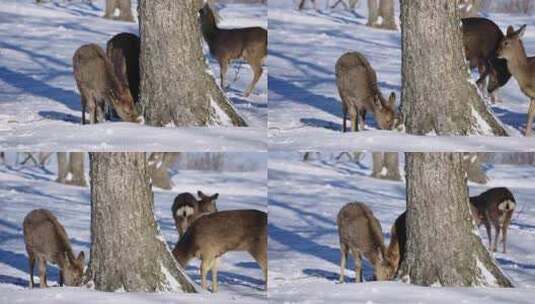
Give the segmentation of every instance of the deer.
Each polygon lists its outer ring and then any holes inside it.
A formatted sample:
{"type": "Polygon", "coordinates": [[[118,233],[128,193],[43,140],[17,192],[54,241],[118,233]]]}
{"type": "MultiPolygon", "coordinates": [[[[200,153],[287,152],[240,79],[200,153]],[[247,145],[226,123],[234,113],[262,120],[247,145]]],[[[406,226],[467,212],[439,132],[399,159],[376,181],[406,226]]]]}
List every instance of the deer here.
{"type": "Polygon", "coordinates": [[[182,267],[186,267],[190,261],[195,257],[201,259],[201,265],[200,269],[201,279],[201,287],[207,290],[207,274],[211,270],[212,278],[212,293],[218,292],[217,274],[218,270],[218,261],[221,256],[230,251],[247,251],[262,269],[267,290],[267,213],[258,210],[248,209],[242,210],[232,210],[216,212],[202,216],[192,223],[183,236],[176,244],[172,252],[177,261],[182,267]]]}
{"type": "Polygon", "coordinates": [[[177,231],[180,238],[191,224],[201,216],[211,213],[217,212],[216,201],[218,197],[218,193],[210,196],[205,194],[200,189],[197,193],[199,200],[190,193],[187,192],[178,194],[175,199],[171,209],[177,231]]]}
{"type": "Polygon", "coordinates": [[[216,18],[210,6],[207,3],[199,12],[202,32],[203,36],[209,47],[211,55],[215,57],[219,64],[220,68],[220,87],[225,90],[224,79],[230,62],[234,60],[243,59],[247,62],[253,71],[253,79],[245,91],[244,96],[247,97],[252,93],[263,72],[262,66],[267,54],[267,30],[261,27],[253,27],[229,29],[220,29],[217,24],[216,18]]]}
{"type": "Polygon", "coordinates": [[[525,33],[526,25],[522,25],[516,32],[512,26],[508,26],[505,38],[501,42],[498,49],[498,57],[506,60],[508,68],[519,85],[521,90],[526,96],[530,98],[530,103],[528,113],[528,117],[525,136],[531,136],[532,132],[532,126],[535,115],[535,56],[528,57],[521,39],[525,33]]]}
{"type": "Polygon", "coordinates": [[[473,196],[469,198],[472,215],[477,226],[484,225],[486,229],[489,241],[489,250],[496,252],[499,238],[501,230],[502,234],[503,253],[506,253],[506,249],[507,231],[511,221],[516,205],[516,201],[511,191],[504,187],[500,187],[496,188],[492,188],[476,196],[473,196]],[[491,223],[495,229],[495,238],[494,243],[492,240],[491,223]]]}
{"type": "Polygon", "coordinates": [[[394,275],[398,265],[393,263],[390,258],[387,258],[381,226],[379,222],[370,209],[365,204],[358,202],[353,202],[345,205],[339,212],[337,216],[337,223],[341,253],[339,282],[344,283],[344,273],[349,252],[353,255],[354,259],[356,278],[357,283],[362,282],[362,255],[373,265],[376,279],[380,281],[385,280],[390,280],[394,275]]]}
{"type": "Polygon", "coordinates": [[[59,285],[78,286],[82,284],[85,256],[82,250],[76,258],[74,255],[67,233],[56,217],[49,210],[43,209],[35,209],[27,214],[23,221],[23,232],[26,250],[28,255],[30,279],[29,286],[31,288],[35,287],[33,275],[33,271],[36,260],[38,261],[38,266],[40,282],[40,287],[44,288],[48,287],[47,283],[46,270],[47,262],[58,265],[59,269],[59,285]]]}
{"type": "Polygon", "coordinates": [[[396,96],[394,92],[391,93],[387,102],[378,87],[376,73],[369,63],[365,56],[358,52],[349,52],[342,55],[337,61],[335,66],[336,82],[337,88],[342,101],[343,119],[343,132],[346,132],[346,121],[348,111],[351,121],[351,127],[352,131],[358,131],[359,127],[364,130],[365,119],[367,112],[371,112],[374,116],[380,129],[391,130],[400,119],[396,114],[395,105],[396,96]]]}
{"type": "Polygon", "coordinates": [[[487,92],[490,96],[493,103],[497,101],[497,89],[505,85],[512,76],[507,67],[507,60],[497,58],[497,50],[501,41],[504,39],[504,35],[498,26],[492,21],[485,18],[474,17],[470,18],[462,18],[463,43],[465,52],[465,57],[468,62],[471,69],[477,68],[479,73],[479,77],[476,83],[482,92],[484,88],[485,81],[488,77],[487,92]]]}
{"type": "Polygon", "coordinates": [[[77,86],[81,94],[82,116],[82,124],[86,124],[85,114],[87,109],[89,112],[91,124],[99,123],[105,120],[106,107],[112,106],[122,120],[130,122],[142,122],[142,118],[138,116],[134,108],[134,104],[132,96],[129,89],[118,78],[110,62],[101,47],[95,44],[86,44],[77,49],[73,57],[73,63],[74,75],[77,86]]]}
{"type": "Polygon", "coordinates": [[[129,33],[119,33],[111,38],[107,43],[106,51],[107,56],[113,67],[116,75],[118,79],[123,85],[128,87],[135,104],[137,104],[139,100],[140,72],[139,62],[140,50],[140,40],[137,35],[129,33]]]}

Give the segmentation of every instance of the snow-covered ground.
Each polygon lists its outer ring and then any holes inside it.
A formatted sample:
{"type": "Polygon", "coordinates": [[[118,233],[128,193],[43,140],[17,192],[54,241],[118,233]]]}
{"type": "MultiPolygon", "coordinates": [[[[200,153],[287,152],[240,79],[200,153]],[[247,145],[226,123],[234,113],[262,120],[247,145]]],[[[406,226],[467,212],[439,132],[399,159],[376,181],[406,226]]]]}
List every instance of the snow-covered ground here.
{"type": "MultiPolygon", "coordinates": [[[[193,295],[180,294],[112,293],[100,292],[81,287],[52,287],[46,290],[28,289],[28,262],[22,232],[22,222],[25,215],[30,211],[37,208],[47,208],[55,214],[66,229],[75,252],[85,250],[87,263],[89,258],[90,234],[90,189],[54,183],[56,168],[55,164],[51,163],[44,170],[36,167],[5,165],[0,166],[0,304],[21,303],[198,303],[205,302],[230,303],[254,303],[266,301],[262,271],[250,256],[243,252],[230,252],[222,257],[219,275],[220,292],[216,294],[205,293],[193,295]]],[[[251,208],[267,211],[266,154],[259,154],[253,157],[259,162],[259,170],[248,172],[216,172],[181,170],[172,178],[176,186],[170,191],[155,189],[155,213],[160,228],[171,249],[177,240],[177,234],[170,210],[174,198],[178,193],[187,191],[194,193],[198,190],[211,194],[216,192],[220,193],[217,203],[218,210],[251,208]]],[[[186,270],[188,274],[195,282],[200,283],[199,268],[199,261],[195,260],[186,270]]],[[[48,265],[48,285],[57,285],[58,276],[56,267],[48,265]]]]}
{"type": "MultiPolygon", "coordinates": [[[[336,219],[337,213],[346,203],[357,200],[367,203],[381,223],[387,244],[390,240],[390,229],[397,216],[403,212],[405,201],[405,182],[385,181],[371,178],[371,156],[367,154],[361,164],[324,159],[327,153],[323,153],[324,160],[302,161],[302,153],[271,153],[268,167],[269,249],[270,268],[269,273],[269,299],[276,303],[428,303],[436,304],[463,303],[532,303],[535,292],[535,205],[532,201],[535,196],[535,166],[485,165],[490,181],[486,186],[470,184],[470,195],[476,195],[490,187],[503,186],[509,187],[517,199],[518,205],[508,233],[508,254],[499,253],[495,255],[500,265],[513,280],[518,288],[510,289],[462,288],[429,288],[412,286],[398,282],[369,282],[358,284],[354,283],[353,261],[351,257],[346,273],[348,278],[344,284],[338,283],[340,257],[336,219]]],[[[363,263],[365,281],[371,281],[373,269],[368,262],[363,263]]],[[[485,229],[481,228],[484,244],[488,244],[485,229]]]]}
{"type": "MultiPolygon", "coordinates": [[[[130,32],[138,34],[138,24],[102,19],[105,0],[94,1],[91,5],[80,0],[72,1],[48,1],[39,5],[33,0],[1,0],[0,5],[0,149],[41,150],[64,150],[81,149],[102,150],[117,149],[202,151],[207,150],[266,150],[267,100],[267,67],[253,94],[247,98],[242,95],[253,76],[247,64],[234,64],[228,71],[227,82],[231,82],[227,95],[250,126],[246,131],[241,128],[208,128],[203,135],[195,128],[173,128],[163,129],[129,123],[105,123],[99,126],[80,126],[81,111],[80,98],[72,73],[72,56],[78,47],[87,43],[96,43],[104,47],[108,39],[119,32],[130,32]],[[235,76],[239,67],[239,78],[235,76]]],[[[263,5],[228,4],[220,6],[221,27],[267,26],[267,7],[263,5]]],[[[219,65],[210,57],[214,74],[219,78],[219,65]]],[[[137,6],[134,0],[133,9],[137,6]]]]}
{"type": "MultiPolygon", "coordinates": [[[[325,1],[317,1],[318,11],[307,9],[299,12],[295,9],[297,1],[281,0],[270,0],[268,16],[269,22],[269,51],[268,64],[270,71],[268,82],[269,90],[269,127],[270,148],[278,150],[364,150],[433,151],[454,150],[495,151],[512,150],[523,151],[535,149],[535,141],[521,137],[521,131],[525,128],[529,99],[522,94],[513,77],[500,92],[502,103],[498,103],[492,107],[495,114],[504,124],[514,138],[479,137],[473,136],[466,138],[423,136],[410,136],[402,132],[377,130],[374,119],[368,114],[368,130],[357,134],[341,134],[342,114],[341,105],[335,82],[334,68],[336,60],[347,51],[359,51],[365,55],[378,74],[379,85],[385,96],[391,91],[395,91],[399,102],[401,86],[401,32],[369,28],[365,25],[367,21],[367,2],[361,0],[355,12],[349,12],[341,9],[331,10],[325,9],[325,1]]],[[[504,32],[509,23],[517,27],[522,24],[529,24],[523,40],[528,54],[535,55],[535,23],[531,16],[521,15],[493,14],[488,17],[496,22],[504,32]]]]}

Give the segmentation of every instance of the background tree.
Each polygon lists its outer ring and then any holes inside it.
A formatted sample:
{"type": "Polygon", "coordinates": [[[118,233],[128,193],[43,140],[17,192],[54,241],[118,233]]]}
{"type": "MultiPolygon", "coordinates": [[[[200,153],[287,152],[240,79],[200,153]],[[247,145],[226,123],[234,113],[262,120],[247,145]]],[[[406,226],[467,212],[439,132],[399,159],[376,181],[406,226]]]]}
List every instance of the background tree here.
{"type": "Polygon", "coordinates": [[[216,83],[206,62],[201,43],[202,38],[198,21],[198,13],[204,2],[200,0],[190,1],[139,0],[141,51],[140,57],[141,93],[140,101],[146,122],[151,125],[158,126],[174,125],[178,127],[187,126],[225,125],[246,126],[245,122],[238,114],[216,83]]]}
{"type": "Polygon", "coordinates": [[[165,291],[176,291],[195,292],[195,287],[175,260],[158,230],[153,211],[154,204],[147,161],[144,153],[90,153],[91,199],[91,244],[90,261],[87,274],[87,280],[92,281],[97,290],[106,291],[115,291],[121,289],[129,292],[140,291],[148,292],[165,291]]]}
{"type": "Polygon", "coordinates": [[[399,169],[399,154],[396,152],[373,152],[372,155],[373,160],[372,177],[381,179],[394,180],[396,181],[401,180],[401,177],[399,169]]]}
{"type": "Polygon", "coordinates": [[[153,186],[168,190],[173,188],[174,184],[171,179],[169,172],[169,168],[176,162],[177,158],[180,153],[172,152],[155,152],[150,155],[148,162],[149,168],[149,174],[151,178],[153,186]]]}
{"type": "Polygon", "coordinates": [[[119,20],[123,21],[134,22],[135,20],[132,14],[131,0],[106,0],[105,14],[103,17],[107,19],[119,20]],[[116,11],[120,13],[117,16],[116,11]]]}
{"type": "Polygon", "coordinates": [[[434,285],[460,287],[490,286],[495,287],[512,287],[512,284],[504,274],[483,244],[480,237],[473,232],[475,228],[469,211],[468,192],[463,163],[463,153],[406,153],[407,190],[407,243],[405,256],[400,267],[400,277],[414,284],[428,286],[434,285]]]}
{"type": "Polygon", "coordinates": [[[459,1],[431,0],[422,1],[412,0],[401,1],[402,45],[402,105],[407,133],[415,134],[460,135],[480,134],[505,136],[507,132],[493,114],[484,100],[479,96],[475,85],[468,81],[471,76],[465,62],[463,53],[462,34],[460,28],[459,1]]]}

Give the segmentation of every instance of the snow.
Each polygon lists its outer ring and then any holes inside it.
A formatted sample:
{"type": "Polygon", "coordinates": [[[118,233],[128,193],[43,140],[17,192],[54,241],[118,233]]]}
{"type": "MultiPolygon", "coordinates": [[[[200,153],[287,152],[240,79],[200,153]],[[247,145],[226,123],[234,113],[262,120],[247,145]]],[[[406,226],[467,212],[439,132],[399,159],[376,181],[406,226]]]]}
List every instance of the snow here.
{"type": "MultiPolygon", "coordinates": [[[[195,295],[172,292],[164,292],[156,294],[142,293],[119,293],[100,292],[89,288],[57,287],[58,273],[54,266],[48,265],[48,282],[51,287],[45,290],[28,288],[28,262],[22,232],[22,222],[25,215],[30,211],[37,208],[46,208],[52,211],[64,226],[70,238],[75,255],[82,249],[86,255],[86,264],[89,260],[90,232],[90,188],[56,184],[56,165],[53,161],[43,169],[37,167],[12,165],[14,157],[8,155],[8,165],[0,164],[0,304],[23,303],[168,303],[200,303],[204,301],[211,301],[219,303],[254,303],[265,302],[266,296],[262,271],[246,252],[231,252],[220,258],[219,275],[219,292],[215,294],[204,292],[195,295]]],[[[267,211],[266,155],[261,153],[256,157],[259,163],[259,170],[242,172],[228,171],[218,172],[187,170],[180,170],[172,177],[175,187],[171,190],[167,191],[154,188],[155,214],[163,240],[172,248],[178,237],[171,212],[171,206],[176,194],[187,191],[195,194],[200,189],[208,194],[219,193],[217,204],[219,210],[252,208],[267,211]]],[[[199,261],[195,258],[185,271],[196,284],[200,284],[199,261]]],[[[37,268],[34,272],[34,279],[38,282],[37,268]]]]}
{"type": "MultiPolygon", "coordinates": [[[[401,88],[401,31],[391,31],[367,27],[367,7],[365,1],[361,1],[354,13],[340,9],[326,10],[326,1],[318,1],[318,11],[309,9],[295,11],[296,1],[270,0],[269,5],[269,50],[268,65],[270,69],[269,80],[269,131],[270,147],[276,150],[322,151],[363,150],[380,151],[384,150],[427,151],[461,150],[472,151],[534,151],[535,141],[523,137],[530,100],[522,93],[513,77],[504,88],[499,91],[503,101],[492,106],[494,115],[499,118],[512,137],[507,139],[489,136],[449,137],[437,137],[432,134],[425,136],[414,136],[395,131],[378,131],[376,122],[369,114],[367,121],[368,129],[357,134],[341,134],[342,111],[335,80],[334,68],[336,60],[345,52],[358,51],[364,54],[377,72],[379,86],[385,96],[394,90],[399,99],[401,88]]],[[[508,24],[529,24],[524,41],[528,54],[535,54],[535,30],[528,30],[535,22],[529,15],[490,14],[489,18],[496,21],[504,32],[508,24]]],[[[482,127],[478,132],[487,132],[489,127],[482,127]]],[[[481,118],[477,117],[478,122],[481,126],[481,118]]],[[[395,9],[398,17],[399,7],[395,9]]]]}
{"type": "MultiPolygon", "coordinates": [[[[138,33],[138,23],[107,20],[102,18],[105,0],[97,0],[90,4],[79,1],[66,1],[56,0],[38,4],[33,0],[1,0],[0,10],[0,149],[39,150],[146,150],[216,151],[243,150],[266,150],[267,98],[267,67],[253,94],[248,97],[242,96],[252,78],[252,73],[247,64],[242,64],[239,75],[235,78],[235,72],[240,63],[234,63],[228,71],[227,80],[230,84],[226,94],[238,112],[249,123],[249,128],[210,128],[204,132],[186,128],[158,128],[132,123],[106,123],[102,126],[80,126],[81,114],[80,97],[72,73],[72,56],[78,47],[87,43],[96,43],[103,47],[112,36],[121,32],[138,33]]],[[[228,4],[220,5],[221,27],[267,26],[267,7],[263,5],[228,4]]],[[[210,55],[209,62],[215,75],[219,75],[219,66],[210,55]]],[[[135,14],[136,5],[135,0],[132,6],[135,14]]]]}
{"type": "MultiPolygon", "coordinates": [[[[491,187],[504,186],[510,188],[518,203],[508,232],[507,253],[498,252],[493,254],[506,275],[510,277],[518,288],[510,289],[486,288],[429,288],[410,285],[400,281],[372,282],[373,268],[367,261],[363,262],[363,275],[366,283],[354,283],[353,258],[349,259],[345,283],[338,284],[340,254],[336,220],[337,213],[347,202],[358,201],[366,203],[380,221],[387,245],[390,241],[390,230],[395,220],[405,209],[405,183],[371,178],[372,168],[371,154],[366,154],[360,164],[333,160],[337,153],[323,152],[312,161],[303,162],[301,153],[272,152],[269,161],[269,266],[269,299],[275,303],[365,303],[369,301],[376,303],[430,303],[434,304],[467,303],[532,303],[535,292],[535,205],[532,201],[535,194],[535,166],[521,166],[490,164],[484,166],[489,179],[488,185],[469,184],[470,195],[477,195],[491,187]]],[[[486,232],[483,227],[474,233],[483,237],[483,244],[488,245],[486,232]]],[[[400,172],[404,175],[403,155],[401,155],[400,172]]]]}

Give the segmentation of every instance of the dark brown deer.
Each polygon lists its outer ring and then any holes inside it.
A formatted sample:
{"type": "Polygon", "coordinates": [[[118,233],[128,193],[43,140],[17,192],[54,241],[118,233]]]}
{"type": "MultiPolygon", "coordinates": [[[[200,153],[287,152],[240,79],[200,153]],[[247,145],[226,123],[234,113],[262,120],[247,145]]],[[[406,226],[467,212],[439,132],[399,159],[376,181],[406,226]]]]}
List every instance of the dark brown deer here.
{"type": "Polygon", "coordinates": [[[134,103],[138,103],[139,97],[140,73],[139,67],[140,45],[139,37],[134,34],[128,33],[119,33],[111,38],[107,43],[107,55],[115,71],[115,73],[119,80],[130,89],[131,95],[134,99],[134,103]]]}
{"type": "Polygon", "coordinates": [[[200,19],[203,36],[209,47],[211,53],[216,59],[220,66],[220,84],[222,89],[224,89],[224,78],[231,60],[244,59],[250,66],[253,71],[254,76],[252,81],[246,90],[244,94],[247,98],[254,89],[263,72],[262,66],[267,53],[267,30],[260,27],[254,27],[231,29],[222,29],[218,28],[216,19],[213,12],[207,3],[200,11],[200,19]]]}
{"type": "Polygon", "coordinates": [[[49,211],[45,209],[37,209],[32,211],[24,218],[23,225],[23,231],[26,249],[28,254],[30,275],[30,287],[34,288],[33,271],[36,260],[38,260],[38,264],[40,283],[41,288],[47,287],[46,266],[47,261],[59,266],[59,285],[76,286],[81,285],[82,281],[84,266],[84,255],[83,251],[76,257],[74,256],[67,233],[64,228],[53,214],[49,211]]]}
{"type": "Polygon", "coordinates": [[[406,250],[407,239],[406,230],[406,212],[403,212],[396,220],[391,229],[391,239],[388,247],[386,251],[386,256],[390,263],[395,266],[394,274],[398,272],[400,266],[403,261],[406,250]]]}
{"type": "Polygon", "coordinates": [[[506,247],[507,231],[512,218],[513,213],[516,206],[516,201],[511,191],[504,187],[500,187],[498,188],[492,188],[484,192],[477,196],[470,197],[471,208],[473,216],[477,226],[484,224],[485,228],[486,228],[489,241],[489,250],[496,251],[501,230],[502,234],[503,252],[506,253],[506,247]],[[495,239],[493,243],[492,241],[491,223],[495,229],[495,239]]]}
{"type": "Polygon", "coordinates": [[[218,258],[230,251],[247,251],[255,260],[263,271],[265,281],[267,286],[267,213],[256,210],[231,210],[212,213],[201,217],[191,224],[183,236],[178,242],[173,250],[173,254],[182,267],[186,267],[191,259],[195,257],[201,259],[201,288],[207,288],[207,283],[206,279],[208,271],[212,271],[212,292],[217,292],[218,287],[217,282],[218,258]]]}
{"type": "Polygon", "coordinates": [[[73,57],[73,65],[76,82],[81,95],[82,115],[82,124],[85,124],[85,113],[87,108],[90,115],[90,123],[103,122],[105,119],[106,107],[112,106],[122,120],[132,122],[140,122],[134,109],[133,99],[128,87],[119,81],[112,66],[102,48],[95,44],[87,44],[78,48],[73,57]]]}
{"type": "Polygon", "coordinates": [[[498,57],[507,60],[507,66],[518,83],[522,92],[530,98],[530,104],[528,112],[528,119],[526,129],[526,136],[530,136],[532,132],[532,127],[535,116],[535,57],[528,57],[521,39],[525,32],[526,26],[525,24],[515,31],[511,25],[507,30],[506,37],[501,42],[498,51],[498,57]]]}
{"type": "Polygon", "coordinates": [[[335,66],[336,82],[339,94],[342,100],[343,120],[343,132],[346,132],[346,121],[348,111],[352,123],[351,127],[353,131],[357,131],[364,128],[365,119],[367,112],[371,112],[374,116],[380,129],[391,130],[395,125],[398,119],[395,108],[395,101],[396,97],[394,92],[391,93],[388,102],[383,96],[378,87],[376,73],[369,63],[365,56],[358,52],[349,52],[342,55],[337,61],[335,66]]]}
{"type": "Polygon", "coordinates": [[[202,191],[198,191],[199,201],[190,193],[180,193],[175,199],[171,209],[175,223],[176,228],[180,239],[190,225],[201,216],[211,213],[217,212],[216,201],[218,197],[217,193],[211,196],[205,195],[202,191]]]}
{"type": "Polygon", "coordinates": [[[472,17],[474,18],[466,18],[462,19],[463,42],[465,50],[465,55],[469,63],[471,69],[477,68],[480,76],[476,83],[483,90],[485,79],[488,77],[487,91],[490,95],[493,102],[496,100],[496,90],[506,84],[511,77],[511,74],[508,69],[506,60],[497,58],[497,50],[501,41],[505,38],[499,27],[491,20],[484,18],[472,17]]]}
{"type": "Polygon", "coordinates": [[[340,242],[341,259],[340,262],[340,282],[344,282],[344,273],[346,265],[346,261],[349,253],[353,255],[355,263],[356,282],[362,282],[362,255],[375,267],[375,276],[377,280],[390,280],[394,275],[397,268],[397,264],[393,264],[390,260],[386,258],[386,250],[384,244],[384,240],[380,223],[375,217],[370,209],[364,203],[354,202],[345,205],[339,212],[337,218],[337,223],[340,242]]]}

